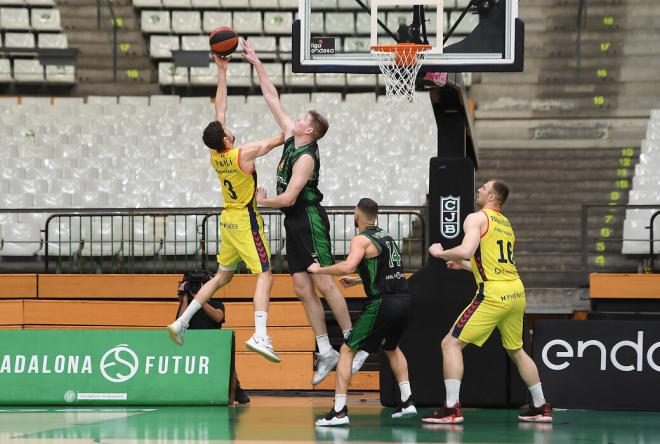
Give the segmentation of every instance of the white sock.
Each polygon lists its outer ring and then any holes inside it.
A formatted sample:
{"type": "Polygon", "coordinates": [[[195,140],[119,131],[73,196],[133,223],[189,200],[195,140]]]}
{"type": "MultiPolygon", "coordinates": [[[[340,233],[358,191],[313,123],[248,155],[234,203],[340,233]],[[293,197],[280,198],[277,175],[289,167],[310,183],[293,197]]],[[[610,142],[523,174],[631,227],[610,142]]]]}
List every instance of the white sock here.
{"type": "Polygon", "coordinates": [[[399,383],[399,385],[401,400],[403,402],[407,401],[411,395],[411,389],[409,381],[404,381],[399,383]]]}
{"type": "Polygon", "coordinates": [[[347,329],[349,330],[343,330],[343,336],[345,340],[347,340],[350,334],[352,329],[347,329]]]}
{"type": "Polygon", "coordinates": [[[338,412],[342,410],[346,404],[347,400],[347,395],[345,394],[336,394],[335,397],[334,409],[337,413],[338,412]]]}
{"type": "Polygon", "coordinates": [[[330,346],[328,335],[324,334],[316,337],[316,341],[320,355],[327,355],[332,349],[331,344],[330,346]]]}
{"type": "Polygon", "coordinates": [[[545,404],[546,402],[543,393],[541,383],[537,384],[529,387],[528,388],[532,396],[533,400],[534,407],[539,407],[545,404]]]}
{"type": "Polygon", "coordinates": [[[451,408],[452,407],[459,402],[459,394],[460,390],[461,380],[453,379],[446,379],[444,380],[446,391],[446,403],[447,407],[451,408]]]}
{"type": "Polygon", "coordinates": [[[194,298],[190,303],[186,309],[178,319],[186,328],[189,324],[190,320],[195,313],[202,307],[194,298]]]}
{"type": "Polygon", "coordinates": [[[254,311],[255,321],[255,335],[263,337],[267,335],[267,321],[268,313],[265,311],[254,311]]]}

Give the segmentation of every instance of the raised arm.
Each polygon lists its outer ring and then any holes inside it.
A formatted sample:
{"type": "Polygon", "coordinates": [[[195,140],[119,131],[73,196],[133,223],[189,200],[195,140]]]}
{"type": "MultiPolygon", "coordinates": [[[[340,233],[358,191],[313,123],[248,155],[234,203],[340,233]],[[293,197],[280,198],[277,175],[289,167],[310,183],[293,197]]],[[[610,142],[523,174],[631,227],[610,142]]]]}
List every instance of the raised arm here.
{"type": "Polygon", "coordinates": [[[215,99],[215,119],[225,126],[225,116],[227,108],[227,84],[226,77],[229,58],[220,57],[214,54],[213,59],[218,69],[218,82],[215,99]]]}
{"type": "Polygon", "coordinates": [[[253,161],[257,158],[266,155],[274,148],[283,144],[284,142],[284,134],[280,133],[279,135],[257,141],[247,143],[241,146],[239,155],[241,164],[245,165],[253,161]]]}
{"type": "Polygon", "coordinates": [[[260,187],[257,191],[256,195],[257,203],[260,205],[272,208],[284,208],[292,206],[296,201],[298,196],[311,176],[314,170],[314,160],[310,154],[303,154],[294,164],[292,172],[292,176],[288,184],[285,192],[273,198],[268,198],[265,188],[260,187]]]}
{"type": "Polygon", "coordinates": [[[282,107],[278,93],[272,82],[269,78],[264,68],[262,63],[255,53],[254,49],[249,41],[242,39],[241,43],[244,50],[243,55],[244,59],[253,65],[258,76],[263,96],[278,125],[284,133],[285,139],[289,138],[292,134],[294,123],[293,119],[287,114],[282,107]]]}

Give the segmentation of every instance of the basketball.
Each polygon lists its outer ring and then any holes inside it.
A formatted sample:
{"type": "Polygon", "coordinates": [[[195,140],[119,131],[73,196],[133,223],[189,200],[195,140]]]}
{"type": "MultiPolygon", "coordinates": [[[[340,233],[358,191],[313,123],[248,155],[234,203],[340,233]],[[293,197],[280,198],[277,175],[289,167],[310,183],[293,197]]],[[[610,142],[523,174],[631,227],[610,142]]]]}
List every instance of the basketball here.
{"type": "Polygon", "coordinates": [[[219,27],[211,32],[209,38],[210,49],[216,54],[223,57],[232,54],[237,48],[239,39],[237,33],[232,29],[228,27],[219,27]]]}

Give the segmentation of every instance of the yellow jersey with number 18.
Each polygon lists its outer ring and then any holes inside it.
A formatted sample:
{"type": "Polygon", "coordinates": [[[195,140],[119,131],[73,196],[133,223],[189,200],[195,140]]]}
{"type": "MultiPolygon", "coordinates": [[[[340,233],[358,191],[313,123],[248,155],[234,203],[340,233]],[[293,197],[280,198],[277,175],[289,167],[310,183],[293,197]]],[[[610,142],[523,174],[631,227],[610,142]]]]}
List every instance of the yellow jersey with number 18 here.
{"type": "Polygon", "coordinates": [[[241,167],[239,159],[240,148],[234,148],[227,151],[219,152],[213,151],[211,157],[211,163],[213,168],[217,174],[221,187],[224,199],[224,208],[229,209],[243,209],[250,205],[255,205],[254,196],[257,184],[257,177],[256,170],[249,172],[244,171],[241,167]]]}
{"type": "Polygon", "coordinates": [[[482,210],[486,214],[488,221],[488,226],[486,231],[482,236],[478,247],[470,261],[477,284],[489,281],[508,281],[520,279],[515,264],[513,251],[514,251],[515,236],[509,220],[497,210],[489,209],[482,210]]]}

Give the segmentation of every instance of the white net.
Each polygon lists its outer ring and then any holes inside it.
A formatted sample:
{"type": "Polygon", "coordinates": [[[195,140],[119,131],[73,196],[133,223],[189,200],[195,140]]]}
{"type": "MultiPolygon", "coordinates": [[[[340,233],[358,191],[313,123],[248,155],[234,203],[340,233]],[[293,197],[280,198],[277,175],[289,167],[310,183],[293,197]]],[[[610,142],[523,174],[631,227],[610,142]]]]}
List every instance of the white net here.
{"type": "Polygon", "coordinates": [[[415,81],[423,60],[431,47],[423,47],[416,45],[405,46],[400,44],[395,46],[376,47],[372,47],[371,53],[377,61],[384,78],[386,87],[386,102],[394,104],[400,103],[404,101],[413,102],[416,100],[415,88],[415,81]]]}

